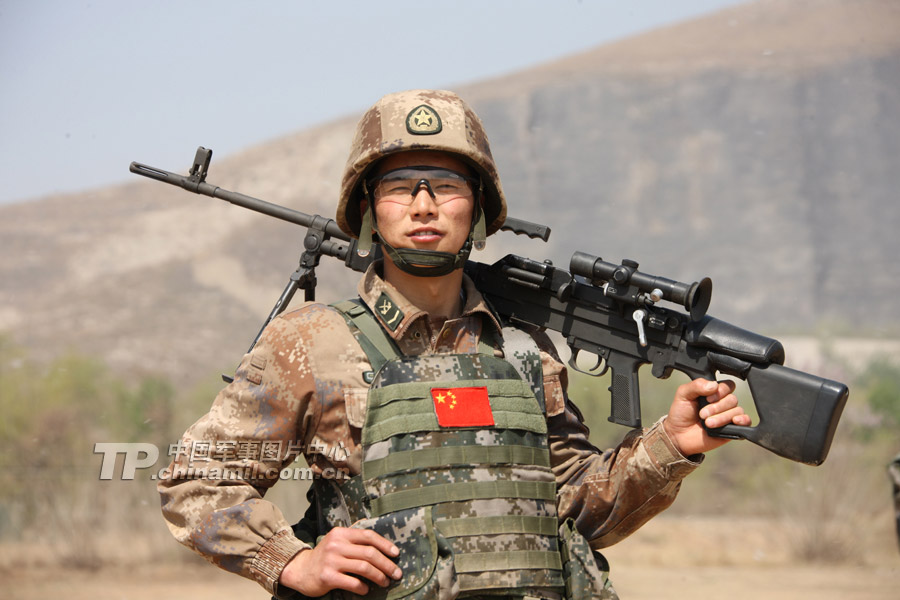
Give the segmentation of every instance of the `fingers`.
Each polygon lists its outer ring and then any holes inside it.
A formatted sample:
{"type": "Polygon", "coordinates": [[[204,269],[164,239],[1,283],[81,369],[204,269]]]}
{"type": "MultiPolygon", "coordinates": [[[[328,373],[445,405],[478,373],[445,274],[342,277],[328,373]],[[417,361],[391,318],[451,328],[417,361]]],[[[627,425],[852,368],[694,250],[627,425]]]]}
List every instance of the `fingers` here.
{"type": "Polygon", "coordinates": [[[357,595],[363,596],[367,594],[369,590],[369,586],[359,579],[355,577],[348,575],[336,568],[329,568],[322,572],[321,579],[325,590],[329,591],[337,589],[347,591],[357,595]]]}
{"type": "Polygon", "coordinates": [[[706,396],[707,403],[714,403],[729,397],[734,398],[733,393],[736,387],[736,382],[728,380],[718,382],[714,393],[706,396]]]}
{"type": "Polygon", "coordinates": [[[723,396],[719,391],[705,398],[706,404],[699,412],[700,419],[706,419],[733,409],[738,406],[738,401],[736,397],[729,392],[723,396]]]}
{"type": "MultiPolygon", "coordinates": [[[[378,550],[382,554],[388,556],[395,557],[399,556],[399,550],[391,541],[371,530],[359,529],[350,529],[346,530],[353,536],[356,536],[356,544],[367,544],[378,550]]],[[[390,561],[386,561],[392,564],[394,564],[390,561]]]]}
{"type": "MultiPolygon", "coordinates": [[[[391,579],[399,579],[402,575],[401,571],[389,557],[399,556],[399,550],[390,541],[371,530],[336,528],[319,544],[330,558],[330,565],[340,572],[363,577],[382,587],[388,586],[391,579]]],[[[350,577],[355,583],[365,585],[357,579],[350,577]]]]}
{"type": "Polygon", "coordinates": [[[399,549],[387,539],[370,530],[343,528],[334,528],[312,549],[299,553],[285,568],[280,577],[282,583],[308,596],[317,597],[334,589],[342,589],[358,595],[366,595],[369,590],[367,580],[383,587],[388,586],[392,579],[399,580],[403,574],[390,557],[399,556],[399,549]]]}
{"type": "Polygon", "coordinates": [[[734,394],[736,383],[729,380],[716,382],[703,379],[695,379],[679,387],[675,397],[676,401],[687,402],[694,404],[700,399],[704,399],[706,404],[699,411],[699,418],[704,421],[707,427],[716,428],[732,423],[739,425],[747,426],[751,425],[751,419],[739,405],[737,398],[734,394]]]}
{"type": "Polygon", "coordinates": [[[728,440],[724,438],[710,436],[701,424],[711,428],[717,428],[731,423],[748,427],[751,423],[751,419],[738,404],[737,397],[733,394],[736,384],[732,381],[719,382],[702,379],[696,379],[679,387],[664,424],[665,432],[683,455],[688,456],[708,451],[725,444],[728,440]],[[701,398],[705,399],[705,404],[701,407],[697,406],[701,398]]]}
{"type": "Polygon", "coordinates": [[[707,427],[714,428],[721,427],[732,423],[739,425],[749,426],[751,422],[750,418],[739,405],[737,397],[733,393],[736,386],[735,382],[731,381],[716,382],[715,388],[703,379],[702,388],[714,390],[705,397],[706,405],[699,412],[699,416],[705,423],[707,427]]]}
{"type": "Polygon", "coordinates": [[[721,427],[729,424],[733,424],[743,426],[751,426],[751,416],[745,413],[742,407],[738,406],[733,409],[720,413],[705,420],[706,425],[711,428],[721,427]]]}
{"type": "Polygon", "coordinates": [[[717,382],[704,379],[698,378],[680,386],[676,393],[676,399],[680,398],[684,400],[692,401],[705,396],[707,403],[714,403],[723,398],[733,393],[735,389],[735,382],[731,381],[725,381],[717,382]]]}

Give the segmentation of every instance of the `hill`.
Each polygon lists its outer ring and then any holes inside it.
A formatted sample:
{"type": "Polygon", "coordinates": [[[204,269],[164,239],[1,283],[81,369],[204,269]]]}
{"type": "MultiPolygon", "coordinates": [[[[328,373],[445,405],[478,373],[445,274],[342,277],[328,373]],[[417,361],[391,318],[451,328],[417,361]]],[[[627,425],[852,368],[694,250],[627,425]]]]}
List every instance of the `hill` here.
{"type": "MultiPolygon", "coordinates": [[[[503,234],[491,239],[481,261],[516,252],[565,264],[573,251],[582,250],[613,260],[636,258],[647,272],[685,281],[711,276],[715,283],[711,314],[768,333],[801,333],[827,327],[879,336],[899,330],[893,302],[900,292],[900,211],[898,207],[900,136],[900,5],[889,0],[763,0],[610,44],[565,59],[459,89],[485,120],[514,216],[550,224],[554,232],[548,245],[503,234]]],[[[295,267],[302,247],[302,229],[153,182],[135,180],[132,184],[0,208],[0,234],[7,250],[0,259],[0,329],[46,358],[72,348],[101,355],[118,370],[130,372],[162,371],[183,382],[235,365],[295,267]]],[[[332,216],[342,167],[357,114],[213,161],[209,182],[310,213],[332,216]]],[[[356,275],[326,260],[319,270],[321,300],[333,300],[354,294],[356,275]]],[[[172,171],[187,167],[195,149],[185,148],[185,165],[155,165],[172,171]]],[[[155,164],[152,156],[122,157],[122,169],[132,160],[155,164]]]]}

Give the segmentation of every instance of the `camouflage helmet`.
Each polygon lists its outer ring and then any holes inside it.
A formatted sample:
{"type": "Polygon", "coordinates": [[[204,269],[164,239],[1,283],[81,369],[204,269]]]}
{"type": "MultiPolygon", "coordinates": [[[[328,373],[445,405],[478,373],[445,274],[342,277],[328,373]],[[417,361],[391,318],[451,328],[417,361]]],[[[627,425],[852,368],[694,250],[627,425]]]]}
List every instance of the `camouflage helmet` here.
{"type": "Polygon", "coordinates": [[[440,90],[410,90],[384,96],[364,114],[358,124],[343,177],[336,221],[343,231],[353,237],[358,237],[361,225],[360,205],[363,178],[379,159],[394,153],[415,150],[430,150],[446,152],[460,158],[474,169],[482,179],[484,187],[484,211],[486,219],[486,232],[489,236],[500,228],[506,217],[506,204],[486,133],[478,116],[456,93],[440,90]]]}

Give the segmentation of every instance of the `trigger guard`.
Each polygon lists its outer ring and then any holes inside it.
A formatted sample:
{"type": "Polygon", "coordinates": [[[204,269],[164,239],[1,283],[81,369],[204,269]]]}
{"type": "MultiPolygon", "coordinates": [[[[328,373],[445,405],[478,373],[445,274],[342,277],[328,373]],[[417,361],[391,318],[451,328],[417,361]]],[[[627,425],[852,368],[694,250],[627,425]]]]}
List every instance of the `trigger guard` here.
{"type": "Polygon", "coordinates": [[[574,370],[580,373],[597,377],[603,376],[608,371],[609,367],[608,361],[605,360],[603,356],[598,354],[596,362],[594,366],[586,370],[579,367],[576,361],[582,349],[573,349],[567,364],[574,370]],[[600,368],[602,364],[602,369],[600,368]]]}

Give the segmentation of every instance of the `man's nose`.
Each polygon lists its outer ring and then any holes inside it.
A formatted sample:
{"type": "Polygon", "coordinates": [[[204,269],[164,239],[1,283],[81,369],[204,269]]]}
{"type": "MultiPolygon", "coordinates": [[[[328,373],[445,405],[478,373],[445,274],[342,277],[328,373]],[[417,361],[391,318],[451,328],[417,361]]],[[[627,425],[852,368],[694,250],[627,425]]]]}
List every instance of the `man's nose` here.
{"type": "Polygon", "coordinates": [[[429,186],[422,181],[413,192],[413,201],[411,204],[411,209],[414,214],[434,214],[437,204],[429,186]]]}

